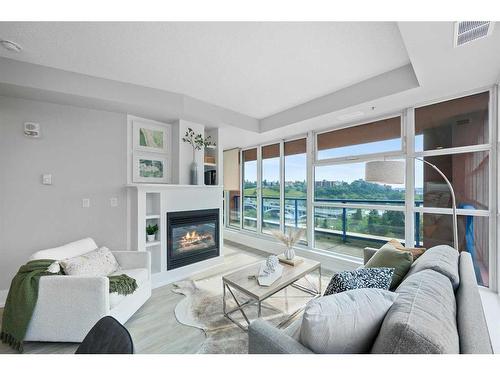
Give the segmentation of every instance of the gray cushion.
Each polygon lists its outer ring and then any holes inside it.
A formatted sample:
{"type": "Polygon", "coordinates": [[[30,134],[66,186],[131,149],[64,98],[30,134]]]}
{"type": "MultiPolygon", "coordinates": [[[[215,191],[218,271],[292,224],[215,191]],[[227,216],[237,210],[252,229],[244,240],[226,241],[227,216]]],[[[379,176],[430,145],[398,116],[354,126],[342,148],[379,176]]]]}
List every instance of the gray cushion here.
{"type": "Polygon", "coordinates": [[[487,326],[483,310],[473,266],[471,255],[466,252],[460,252],[460,285],[456,293],[457,311],[457,320],[460,342],[460,352],[464,354],[492,354],[492,349],[487,326]]]}
{"type": "Polygon", "coordinates": [[[387,313],[382,325],[378,336],[372,348],[372,353],[419,353],[423,354],[440,353],[459,353],[459,340],[456,322],[456,305],[454,292],[449,279],[445,276],[433,270],[424,270],[412,275],[403,281],[396,291],[399,296],[387,313]]]}
{"type": "Polygon", "coordinates": [[[458,262],[459,254],[457,250],[447,245],[439,245],[429,249],[416,260],[412,265],[406,277],[407,278],[416,273],[428,269],[436,271],[449,278],[455,290],[458,286],[460,282],[458,267],[458,262]]]}
{"type": "Polygon", "coordinates": [[[300,342],[315,353],[334,354],[348,354],[365,353],[369,351],[378,332],[385,315],[398,296],[394,293],[386,290],[368,288],[366,289],[355,289],[314,299],[308,303],[304,312],[300,333],[300,342]]]}

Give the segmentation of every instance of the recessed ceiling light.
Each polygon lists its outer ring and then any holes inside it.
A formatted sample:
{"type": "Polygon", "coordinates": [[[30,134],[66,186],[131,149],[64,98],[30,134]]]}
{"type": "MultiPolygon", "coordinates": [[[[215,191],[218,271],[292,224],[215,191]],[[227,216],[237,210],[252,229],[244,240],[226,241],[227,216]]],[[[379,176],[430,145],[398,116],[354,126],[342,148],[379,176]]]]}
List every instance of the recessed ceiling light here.
{"type": "Polygon", "coordinates": [[[0,45],[6,49],[12,52],[16,52],[17,53],[21,51],[22,49],[22,47],[18,44],[12,41],[3,39],[0,39],[0,45]]]}

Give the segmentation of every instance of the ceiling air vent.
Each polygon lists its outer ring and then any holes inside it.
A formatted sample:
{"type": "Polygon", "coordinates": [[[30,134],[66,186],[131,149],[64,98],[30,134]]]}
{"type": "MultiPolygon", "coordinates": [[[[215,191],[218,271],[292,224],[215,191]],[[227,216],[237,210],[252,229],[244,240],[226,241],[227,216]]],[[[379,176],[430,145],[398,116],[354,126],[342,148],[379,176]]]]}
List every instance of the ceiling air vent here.
{"type": "Polygon", "coordinates": [[[455,23],[454,45],[457,47],[468,43],[473,41],[490,35],[493,29],[494,22],[488,21],[460,21],[455,23]]]}

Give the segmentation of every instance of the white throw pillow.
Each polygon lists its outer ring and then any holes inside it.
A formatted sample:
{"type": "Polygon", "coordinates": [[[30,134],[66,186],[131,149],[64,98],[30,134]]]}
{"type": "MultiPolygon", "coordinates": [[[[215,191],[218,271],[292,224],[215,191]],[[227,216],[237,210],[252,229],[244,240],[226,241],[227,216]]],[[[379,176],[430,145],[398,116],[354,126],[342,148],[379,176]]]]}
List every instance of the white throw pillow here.
{"type": "Polygon", "coordinates": [[[98,276],[107,276],[119,269],[119,265],[111,251],[107,247],[102,247],[79,256],[61,260],[59,263],[63,269],[66,275],[98,276]]]}
{"type": "Polygon", "coordinates": [[[300,332],[300,342],[315,353],[336,354],[345,354],[368,353],[379,331],[381,325],[387,312],[397,298],[397,294],[385,290],[370,288],[365,289],[356,289],[318,298],[309,302],[305,309],[300,332]]]}

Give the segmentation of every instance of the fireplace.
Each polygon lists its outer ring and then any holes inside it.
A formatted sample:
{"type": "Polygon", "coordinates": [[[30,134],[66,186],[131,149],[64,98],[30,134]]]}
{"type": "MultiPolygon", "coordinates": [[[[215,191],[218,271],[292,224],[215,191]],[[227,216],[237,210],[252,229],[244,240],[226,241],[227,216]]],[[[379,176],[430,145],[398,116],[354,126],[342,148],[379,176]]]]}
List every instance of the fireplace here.
{"type": "Polygon", "coordinates": [[[167,213],[167,234],[168,238],[167,253],[167,269],[169,270],[181,267],[211,258],[219,256],[219,209],[210,209],[208,210],[203,210],[172,212],[167,213]]]}

